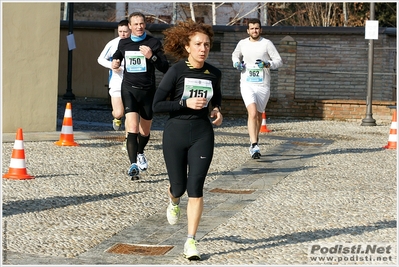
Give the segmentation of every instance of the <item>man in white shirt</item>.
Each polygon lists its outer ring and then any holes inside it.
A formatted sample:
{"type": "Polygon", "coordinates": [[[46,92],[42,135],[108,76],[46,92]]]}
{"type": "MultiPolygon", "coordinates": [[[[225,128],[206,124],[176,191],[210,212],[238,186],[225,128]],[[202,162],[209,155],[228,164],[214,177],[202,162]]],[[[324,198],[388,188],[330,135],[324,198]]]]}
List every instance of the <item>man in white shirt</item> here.
{"type": "Polygon", "coordinates": [[[122,124],[121,119],[124,115],[124,108],[121,96],[121,86],[123,75],[123,63],[118,70],[112,70],[112,57],[118,47],[119,41],[126,38],[130,37],[131,31],[128,25],[128,20],[123,20],[118,23],[118,36],[107,43],[97,60],[99,64],[109,69],[109,93],[111,97],[112,112],[113,118],[113,127],[116,131],[120,129],[122,124]]]}
{"type": "Polygon", "coordinates": [[[248,119],[247,123],[250,140],[250,146],[249,150],[250,154],[253,159],[259,159],[261,155],[258,144],[259,136],[262,120],[262,115],[265,109],[270,96],[270,69],[276,69],[282,66],[283,62],[276,48],[270,40],[261,37],[262,30],[260,20],[256,19],[249,19],[247,32],[249,37],[239,41],[235,49],[232,54],[233,67],[241,72],[240,87],[241,94],[248,113],[248,119]]]}

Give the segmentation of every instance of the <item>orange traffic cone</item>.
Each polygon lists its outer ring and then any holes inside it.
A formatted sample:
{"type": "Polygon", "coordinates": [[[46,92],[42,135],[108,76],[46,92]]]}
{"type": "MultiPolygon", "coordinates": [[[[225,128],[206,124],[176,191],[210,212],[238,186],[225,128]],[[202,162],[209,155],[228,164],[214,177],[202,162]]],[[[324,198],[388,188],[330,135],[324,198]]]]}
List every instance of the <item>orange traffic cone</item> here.
{"type": "Polygon", "coordinates": [[[266,114],[264,111],[262,114],[262,124],[260,130],[260,132],[270,132],[273,130],[269,130],[267,127],[266,122],[266,114]]]}
{"type": "Polygon", "coordinates": [[[60,136],[60,140],[54,143],[57,145],[62,146],[78,146],[78,145],[74,140],[73,128],[72,115],[71,103],[69,101],[66,106],[66,109],[64,115],[63,123],[60,136]]]}
{"type": "Polygon", "coordinates": [[[6,178],[18,180],[32,179],[35,177],[28,174],[26,168],[25,156],[23,140],[23,133],[21,128],[20,127],[17,131],[16,139],[14,145],[10,164],[8,173],[4,174],[2,178],[6,178]]]}
{"type": "Polygon", "coordinates": [[[392,120],[389,137],[388,140],[388,144],[383,148],[390,149],[396,149],[397,147],[397,114],[396,110],[395,110],[392,116],[392,120]]]}

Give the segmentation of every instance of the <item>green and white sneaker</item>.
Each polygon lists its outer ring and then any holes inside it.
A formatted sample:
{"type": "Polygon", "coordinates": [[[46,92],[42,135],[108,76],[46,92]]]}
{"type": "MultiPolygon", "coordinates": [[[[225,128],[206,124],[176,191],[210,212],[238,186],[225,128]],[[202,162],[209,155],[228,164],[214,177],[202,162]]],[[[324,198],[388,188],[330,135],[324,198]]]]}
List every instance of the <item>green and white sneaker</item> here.
{"type": "Polygon", "coordinates": [[[196,247],[196,243],[198,243],[192,238],[188,238],[184,245],[184,257],[189,260],[200,260],[201,258],[201,257],[196,247]]]}
{"type": "Polygon", "coordinates": [[[174,204],[170,199],[170,202],[167,208],[166,215],[167,215],[167,219],[169,223],[169,224],[173,225],[177,223],[180,217],[180,208],[178,204],[174,204]]]}

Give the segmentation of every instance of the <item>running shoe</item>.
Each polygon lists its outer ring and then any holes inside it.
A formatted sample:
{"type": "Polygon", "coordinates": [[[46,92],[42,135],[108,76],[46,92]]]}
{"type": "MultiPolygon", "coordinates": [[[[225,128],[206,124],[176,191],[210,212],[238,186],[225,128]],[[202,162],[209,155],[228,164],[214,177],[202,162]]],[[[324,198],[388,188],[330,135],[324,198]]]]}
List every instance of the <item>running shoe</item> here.
{"type": "Polygon", "coordinates": [[[186,259],[193,260],[200,260],[201,258],[199,253],[196,247],[196,241],[192,238],[188,238],[184,246],[184,256],[186,259]]]}
{"type": "Polygon", "coordinates": [[[131,180],[137,180],[139,179],[139,175],[140,171],[139,168],[136,163],[132,163],[128,171],[128,175],[131,176],[131,180]]]}
{"type": "Polygon", "coordinates": [[[252,144],[249,149],[250,154],[252,159],[259,159],[261,155],[260,152],[259,146],[257,145],[256,145],[252,147],[252,144]]]}
{"type": "Polygon", "coordinates": [[[177,223],[180,217],[180,208],[178,204],[173,204],[171,200],[167,208],[167,219],[169,223],[169,224],[173,225],[177,223]]]}
{"type": "Polygon", "coordinates": [[[115,118],[113,120],[113,128],[115,131],[119,131],[121,127],[122,123],[123,122],[119,119],[115,118]]]}
{"type": "Polygon", "coordinates": [[[140,154],[138,154],[137,157],[137,163],[140,170],[140,171],[144,171],[147,170],[148,166],[148,163],[144,153],[140,154]]]}

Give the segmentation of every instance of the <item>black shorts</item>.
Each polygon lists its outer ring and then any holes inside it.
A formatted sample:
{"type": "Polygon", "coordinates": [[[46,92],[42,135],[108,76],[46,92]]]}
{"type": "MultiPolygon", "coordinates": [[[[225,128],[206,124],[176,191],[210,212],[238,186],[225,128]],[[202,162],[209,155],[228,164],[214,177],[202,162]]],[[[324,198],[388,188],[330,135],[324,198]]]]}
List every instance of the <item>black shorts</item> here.
{"type": "Polygon", "coordinates": [[[152,108],[153,100],[155,92],[155,88],[148,87],[148,88],[137,87],[129,85],[122,83],[121,92],[122,102],[123,102],[125,114],[132,112],[138,113],[143,119],[148,120],[152,120],[153,116],[153,112],[152,108]]]}

